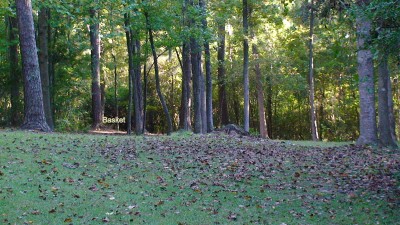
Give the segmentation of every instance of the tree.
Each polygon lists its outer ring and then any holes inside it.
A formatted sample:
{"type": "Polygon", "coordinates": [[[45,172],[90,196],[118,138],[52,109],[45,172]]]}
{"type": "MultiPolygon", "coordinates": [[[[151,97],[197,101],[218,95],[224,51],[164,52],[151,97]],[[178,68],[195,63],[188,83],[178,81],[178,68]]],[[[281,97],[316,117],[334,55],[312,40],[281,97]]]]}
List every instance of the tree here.
{"type": "Polygon", "coordinates": [[[225,125],[229,124],[229,118],[227,102],[226,86],[226,82],[225,53],[225,22],[219,22],[218,25],[218,48],[217,52],[218,66],[217,70],[218,76],[218,97],[220,121],[220,125],[225,125]]]}
{"type": "Polygon", "coordinates": [[[244,130],[249,133],[250,117],[250,110],[249,105],[250,103],[249,96],[249,49],[248,37],[249,31],[248,33],[249,28],[248,21],[248,12],[249,10],[247,0],[243,0],[242,16],[243,22],[243,36],[244,34],[243,43],[243,74],[244,96],[244,130]]]}
{"type": "Polygon", "coordinates": [[[44,110],[47,123],[51,129],[54,129],[53,117],[52,116],[50,87],[49,76],[49,52],[48,43],[49,37],[48,39],[49,29],[48,19],[49,17],[50,11],[47,7],[43,6],[40,9],[38,17],[38,28],[39,50],[39,63],[41,79],[42,86],[43,98],[44,110]]]}
{"type": "Polygon", "coordinates": [[[311,132],[313,141],[315,141],[319,140],[318,128],[317,123],[317,119],[316,114],[314,97],[315,93],[314,67],[313,45],[314,35],[314,0],[311,0],[310,9],[310,16],[309,37],[309,96],[310,112],[311,128],[311,132]]]}
{"type": "Polygon", "coordinates": [[[254,71],[256,75],[256,85],[257,93],[258,113],[259,121],[260,137],[263,138],[268,138],[268,134],[265,113],[264,100],[263,79],[261,73],[259,54],[259,52],[257,44],[255,38],[255,34],[254,30],[256,27],[256,23],[254,19],[252,21],[252,6],[250,6],[249,14],[250,22],[249,26],[252,43],[252,53],[254,61],[254,71]]]}
{"type": "Polygon", "coordinates": [[[373,63],[373,56],[371,50],[369,49],[368,42],[371,37],[371,21],[362,13],[365,6],[369,4],[369,0],[359,0],[357,3],[360,9],[357,13],[356,23],[357,27],[357,44],[358,52],[357,50],[358,67],[359,83],[360,105],[360,135],[356,143],[360,145],[369,144],[377,144],[377,139],[376,115],[375,112],[375,97],[374,78],[373,74],[374,70],[373,63]]]}
{"type": "MultiPolygon", "coordinates": [[[[97,5],[90,8],[90,14],[91,21],[90,28],[90,33],[91,55],[91,67],[92,85],[91,89],[92,101],[92,115],[93,119],[92,124],[92,129],[96,130],[100,129],[100,126],[102,122],[102,103],[101,99],[100,76],[100,42],[99,31],[98,10],[96,9],[97,5]]],[[[96,0],[95,3],[99,2],[96,0]]]]}
{"type": "Polygon", "coordinates": [[[128,55],[128,102],[127,123],[127,134],[131,134],[132,127],[132,120],[131,122],[132,117],[132,113],[133,95],[133,78],[134,74],[133,55],[133,47],[134,49],[132,42],[130,24],[130,18],[129,13],[125,13],[124,16],[124,20],[126,39],[128,55]]]}
{"type": "Polygon", "coordinates": [[[11,126],[17,126],[20,122],[20,112],[21,108],[20,99],[21,74],[18,64],[19,64],[18,53],[18,45],[17,41],[18,35],[17,24],[18,22],[16,17],[8,16],[8,40],[10,44],[9,47],[10,79],[11,89],[10,91],[11,95],[10,99],[11,107],[11,126]]]}
{"type": "MultiPolygon", "coordinates": [[[[184,130],[191,130],[191,116],[190,112],[191,102],[191,89],[190,85],[191,75],[190,47],[190,39],[183,35],[182,54],[182,80],[181,97],[180,118],[179,127],[184,130]]],[[[189,5],[189,0],[184,0],[182,10],[183,22],[183,27],[188,28],[190,23],[189,18],[187,14],[187,9],[189,5]]]]}
{"type": "Polygon", "coordinates": [[[172,122],[167,105],[166,104],[164,97],[161,92],[160,80],[159,75],[158,58],[155,47],[154,42],[153,33],[149,19],[149,16],[147,12],[145,12],[146,24],[149,36],[149,38],[152,54],[153,55],[154,67],[155,74],[156,86],[157,93],[161,103],[167,122],[168,127],[167,130],[167,134],[170,135],[172,131],[172,122]]]}
{"type": "Polygon", "coordinates": [[[191,115],[190,111],[191,101],[191,87],[190,83],[191,77],[191,73],[190,50],[190,42],[186,40],[185,40],[182,47],[182,87],[181,102],[180,123],[180,127],[184,130],[190,130],[191,128],[191,115]]]}
{"type": "Polygon", "coordinates": [[[31,1],[29,0],[16,0],[17,14],[18,18],[19,32],[20,44],[22,59],[22,64],[24,79],[24,100],[25,104],[24,115],[24,122],[22,126],[23,129],[29,129],[40,130],[46,132],[51,131],[51,130],[46,121],[43,105],[43,100],[40,75],[39,65],[36,44],[31,1]]]}
{"type": "MultiPolygon", "coordinates": [[[[192,70],[193,94],[193,107],[194,129],[194,133],[205,133],[206,131],[203,127],[207,125],[204,110],[205,110],[204,99],[205,101],[204,94],[204,87],[203,89],[204,84],[202,76],[202,72],[201,57],[202,50],[198,38],[194,33],[199,29],[196,24],[196,19],[194,15],[191,15],[190,20],[190,26],[193,31],[190,36],[190,51],[192,70]]],[[[194,7],[193,0],[189,0],[190,6],[194,7]]]]}
{"type": "MultiPolygon", "coordinates": [[[[213,131],[214,127],[213,122],[213,116],[212,95],[212,85],[211,64],[211,57],[209,41],[206,39],[204,42],[204,54],[205,60],[206,82],[206,125],[207,123],[206,131],[209,132],[213,131]]],[[[207,11],[206,6],[204,0],[199,0],[199,5],[202,11],[203,19],[202,17],[203,32],[207,32],[208,27],[207,22],[205,15],[207,14],[207,11]]]]}
{"type": "Polygon", "coordinates": [[[378,105],[379,127],[378,125],[379,131],[379,141],[381,145],[386,147],[397,148],[397,144],[393,138],[391,127],[390,116],[394,112],[390,112],[391,110],[389,106],[390,100],[388,99],[392,99],[391,93],[389,91],[391,88],[390,79],[390,75],[388,67],[388,53],[384,52],[378,67],[379,80],[378,81],[378,105]]]}

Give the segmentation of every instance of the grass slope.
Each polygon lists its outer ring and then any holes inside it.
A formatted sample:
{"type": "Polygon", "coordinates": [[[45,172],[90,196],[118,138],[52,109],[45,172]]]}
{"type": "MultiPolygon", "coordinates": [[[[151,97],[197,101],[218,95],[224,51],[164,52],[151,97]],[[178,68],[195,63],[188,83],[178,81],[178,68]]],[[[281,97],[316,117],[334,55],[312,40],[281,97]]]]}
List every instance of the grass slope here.
{"type": "Polygon", "coordinates": [[[222,224],[399,224],[400,189],[399,154],[370,148],[361,148],[350,145],[333,147],[303,146],[298,144],[261,140],[253,138],[229,136],[221,134],[203,135],[175,134],[171,136],[151,136],[139,137],[63,134],[49,134],[1,131],[0,136],[0,224],[222,224]]]}

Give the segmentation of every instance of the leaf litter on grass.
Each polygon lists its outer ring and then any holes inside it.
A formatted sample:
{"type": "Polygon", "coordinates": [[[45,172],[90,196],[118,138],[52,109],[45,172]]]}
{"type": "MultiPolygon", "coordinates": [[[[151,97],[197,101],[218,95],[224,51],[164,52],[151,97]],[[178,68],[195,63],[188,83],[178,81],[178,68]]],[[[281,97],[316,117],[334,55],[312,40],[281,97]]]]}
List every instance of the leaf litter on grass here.
{"type": "Polygon", "coordinates": [[[0,182],[18,180],[10,186],[0,187],[0,198],[5,199],[11,195],[25,202],[17,220],[2,216],[9,221],[48,221],[53,220],[61,222],[96,224],[100,223],[123,224],[156,224],[160,220],[167,224],[226,224],[235,223],[272,224],[291,223],[308,224],[323,221],[330,224],[382,222],[398,221],[399,217],[394,212],[399,208],[399,154],[371,148],[352,145],[328,148],[291,146],[284,143],[248,137],[233,136],[217,134],[165,137],[146,136],[142,137],[82,136],[69,136],[66,140],[60,135],[48,135],[38,139],[38,133],[21,141],[23,147],[2,149],[1,173],[0,182]],[[25,179],[24,172],[32,179],[24,186],[20,184],[25,179]],[[37,202],[42,203],[41,208],[37,206],[37,202]],[[19,166],[25,164],[25,170],[19,166]]]}

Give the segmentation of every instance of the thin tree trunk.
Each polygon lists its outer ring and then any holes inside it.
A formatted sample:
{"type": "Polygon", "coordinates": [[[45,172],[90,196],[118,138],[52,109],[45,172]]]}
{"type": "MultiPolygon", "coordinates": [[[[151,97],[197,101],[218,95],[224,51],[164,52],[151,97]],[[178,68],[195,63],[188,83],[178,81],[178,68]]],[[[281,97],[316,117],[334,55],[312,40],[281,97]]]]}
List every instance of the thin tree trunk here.
{"type": "Polygon", "coordinates": [[[389,97],[388,92],[388,88],[390,84],[390,76],[388,66],[388,56],[385,52],[378,67],[379,76],[379,80],[378,85],[379,85],[378,94],[378,104],[379,126],[379,140],[381,145],[385,147],[397,148],[397,145],[395,141],[392,136],[390,120],[389,97]]]}
{"type": "Polygon", "coordinates": [[[392,139],[396,142],[397,142],[396,131],[396,126],[394,112],[394,104],[393,97],[392,86],[390,78],[390,76],[389,75],[388,88],[387,86],[388,92],[388,100],[389,114],[390,130],[392,137],[392,139]]]}
{"type": "Polygon", "coordinates": [[[144,135],[146,128],[146,122],[147,110],[146,112],[147,104],[147,67],[147,63],[148,53],[147,49],[148,41],[148,36],[146,31],[146,42],[145,47],[146,45],[145,58],[145,62],[143,68],[143,73],[144,79],[143,84],[144,82],[143,95],[143,125],[142,132],[144,135]]]}
{"type": "Polygon", "coordinates": [[[17,24],[18,22],[16,17],[8,16],[8,40],[10,44],[9,47],[9,55],[10,71],[11,91],[10,89],[11,97],[10,96],[11,104],[11,125],[16,126],[20,123],[21,119],[21,113],[22,107],[20,101],[21,72],[18,65],[19,61],[18,56],[18,45],[16,41],[18,37],[17,24]]]}
{"type": "Polygon", "coordinates": [[[218,24],[218,49],[217,53],[218,65],[218,96],[219,106],[220,122],[220,126],[229,124],[229,118],[227,102],[226,89],[226,80],[225,75],[226,77],[225,58],[225,22],[221,22],[223,23],[218,24]]]}
{"type": "Polygon", "coordinates": [[[315,94],[314,73],[314,64],[313,59],[314,61],[313,52],[313,46],[314,24],[314,0],[311,0],[310,13],[310,17],[309,38],[309,93],[310,115],[311,128],[312,140],[314,141],[318,141],[319,139],[317,121],[315,106],[315,94]]]}
{"type": "Polygon", "coordinates": [[[38,58],[36,44],[31,1],[29,0],[16,0],[17,11],[19,30],[19,35],[22,59],[22,63],[24,79],[24,100],[25,104],[24,113],[24,122],[22,126],[23,129],[27,129],[40,130],[45,132],[52,131],[46,122],[43,104],[43,99],[38,58]]]}
{"type": "Polygon", "coordinates": [[[166,117],[168,127],[167,134],[170,135],[172,131],[172,123],[170,115],[164,98],[161,92],[160,81],[159,77],[158,62],[157,55],[154,44],[153,34],[152,30],[150,26],[149,20],[147,12],[145,12],[146,22],[147,28],[148,30],[150,43],[154,62],[155,79],[156,83],[156,90],[163,108],[164,113],[166,117]]]}
{"type": "MultiPolygon", "coordinates": [[[[208,40],[205,40],[204,45],[205,68],[206,74],[206,124],[207,126],[206,131],[208,132],[212,132],[214,128],[213,119],[212,95],[212,85],[211,64],[211,57],[209,44],[208,40]]],[[[207,11],[206,6],[204,0],[199,0],[199,5],[201,9],[204,16],[202,19],[202,24],[204,32],[205,31],[209,28],[208,27],[207,21],[205,16],[207,11]]]]}
{"type": "Polygon", "coordinates": [[[91,64],[92,82],[92,86],[91,90],[92,94],[92,117],[93,115],[92,129],[96,130],[100,129],[100,126],[102,122],[102,106],[100,80],[100,44],[99,31],[98,12],[93,7],[90,11],[90,17],[94,22],[90,26],[90,32],[91,54],[91,64]]]}
{"type": "MultiPolygon", "coordinates": [[[[374,72],[373,61],[373,56],[370,49],[368,49],[367,41],[370,37],[371,27],[371,21],[364,16],[360,14],[357,17],[357,46],[358,50],[357,54],[358,64],[359,84],[360,102],[360,135],[357,141],[357,145],[373,144],[377,144],[377,129],[376,124],[375,101],[375,92],[373,70],[374,72]]],[[[366,4],[366,1],[359,1],[362,5],[366,4]]]]}
{"type": "MultiPolygon", "coordinates": [[[[55,51],[56,41],[58,36],[58,32],[57,28],[53,29],[49,29],[49,35],[48,33],[49,43],[49,77],[50,95],[51,105],[54,106],[55,90],[54,88],[55,84],[55,62],[56,64],[54,57],[56,55],[55,51]]],[[[52,107],[52,112],[53,124],[56,119],[55,114],[56,111],[55,108],[56,107],[52,107]]],[[[50,12],[49,14],[49,20],[53,20],[51,18],[52,14],[50,12]]]]}
{"type": "Polygon", "coordinates": [[[243,33],[244,37],[243,44],[243,71],[244,93],[244,131],[249,132],[250,113],[249,108],[249,55],[248,33],[249,26],[248,25],[248,10],[249,12],[247,0],[243,0],[243,10],[242,8],[243,14],[243,33]]]}
{"type": "Polygon", "coordinates": [[[131,36],[130,21],[130,17],[128,13],[125,13],[124,16],[126,31],[125,31],[127,43],[128,59],[128,87],[129,91],[128,98],[127,129],[127,135],[131,134],[132,128],[132,105],[133,101],[132,78],[134,75],[133,54],[133,46],[131,36]]]}
{"type": "MultiPolygon", "coordinates": [[[[201,100],[201,104],[200,109],[201,107],[202,126],[202,133],[207,133],[207,115],[206,96],[206,88],[204,76],[201,70],[200,75],[200,82],[201,100]]],[[[201,61],[198,63],[201,65],[201,61]]],[[[201,58],[199,59],[201,60],[201,58]]],[[[201,53],[200,54],[201,56],[201,53]]]]}
{"type": "Polygon", "coordinates": [[[272,87],[272,82],[271,78],[272,74],[272,63],[271,65],[270,74],[267,74],[266,80],[267,86],[267,129],[269,138],[273,138],[272,127],[272,94],[273,96],[272,87]]]}
{"type": "Polygon", "coordinates": [[[54,125],[53,123],[50,96],[49,68],[48,41],[49,27],[48,22],[49,8],[41,8],[39,12],[38,21],[38,27],[39,49],[39,63],[41,79],[42,86],[43,98],[44,110],[47,123],[51,129],[54,129],[54,125]]]}
{"type": "Polygon", "coordinates": [[[324,104],[325,96],[325,92],[324,94],[325,87],[323,87],[320,89],[321,95],[320,99],[319,114],[319,122],[320,120],[319,129],[319,140],[323,140],[324,136],[323,135],[322,129],[323,125],[325,122],[324,104]]]}
{"type": "MultiPolygon", "coordinates": [[[[118,101],[118,79],[117,66],[116,57],[112,48],[112,55],[114,66],[114,91],[115,113],[115,117],[119,118],[119,111],[118,106],[119,108],[118,101]]],[[[116,125],[117,127],[118,132],[119,130],[119,123],[117,123],[116,125]]]]}
{"type": "Polygon", "coordinates": [[[262,80],[263,80],[261,74],[260,66],[259,61],[259,56],[258,49],[256,44],[252,44],[252,50],[255,62],[255,66],[254,68],[256,75],[257,100],[258,104],[259,125],[260,131],[260,137],[263,138],[268,138],[267,126],[266,121],[265,113],[264,100],[264,96],[262,80]]]}

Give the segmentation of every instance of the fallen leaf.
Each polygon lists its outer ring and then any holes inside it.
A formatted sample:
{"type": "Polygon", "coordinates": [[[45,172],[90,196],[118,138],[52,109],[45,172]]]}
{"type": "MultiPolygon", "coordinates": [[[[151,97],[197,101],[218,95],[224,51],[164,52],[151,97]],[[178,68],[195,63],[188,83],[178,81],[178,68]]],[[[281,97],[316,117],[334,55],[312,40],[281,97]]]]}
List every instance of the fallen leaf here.
{"type": "Polygon", "coordinates": [[[38,210],[34,210],[30,213],[33,215],[38,215],[42,213],[38,210]]]}

